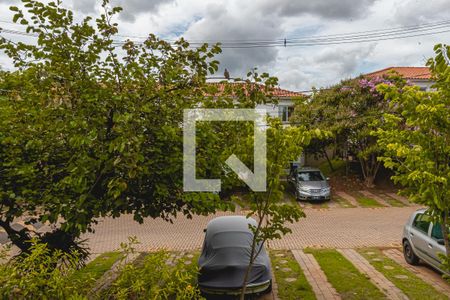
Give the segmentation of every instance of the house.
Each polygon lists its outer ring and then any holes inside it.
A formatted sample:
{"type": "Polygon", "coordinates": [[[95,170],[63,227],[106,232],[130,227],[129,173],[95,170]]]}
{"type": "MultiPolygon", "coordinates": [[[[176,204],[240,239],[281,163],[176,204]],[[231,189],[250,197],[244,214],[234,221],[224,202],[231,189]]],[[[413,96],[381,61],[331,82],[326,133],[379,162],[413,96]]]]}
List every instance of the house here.
{"type": "Polygon", "coordinates": [[[435,83],[432,79],[431,72],[428,67],[389,67],[384,69],[373,72],[364,75],[362,76],[369,77],[381,77],[390,73],[394,71],[413,84],[419,86],[421,90],[426,91],[431,89],[431,86],[435,83]]]}
{"type": "MultiPolygon", "coordinates": [[[[306,97],[306,95],[301,93],[287,90],[276,87],[272,90],[272,98],[276,99],[278,103],[274,103],[258,104],[255,109],[261,109],[265,110],[267,114],[271,117],[279,117],[285,125],[283,126],[288,126],[289,119],[294,110],[295,99],[306,97]]],[[[217,88],[217,95],[223,93],[226,85],[231,86],[232,89],[234,85],[237,87],[245,83],[241,82],[229,82],[225,84],[222,82],[208,82],[208,84],[213,85],[217,88]]],[[[291,162],[290,168],[285,169],[286,174],[289,174],[290,170],[293,165],[300,166],[305,165],[305,158],[303,154],[298,157],[298,159],[291,162]]]]}
{"type": "MultiPolygon", "coordinates": [[[[256,109],[264,109],[270,117],[279,117],[283,123],[288,123],[289,118],[294,110],[294,99],[298,98],[305,97],[305,95],[301,93],[287,90],[275,87],[272,92],[273,98],[277,99],[277,104],[268,103],[266,104],[260,104],[256,106],[256,109]]],[[[208,84],[213,85],[217,88],[219,94],[225,90],[225,84],[221,82],[208,82],[208,84]]],[[[244,84],[239,82],[226,83],[232,86],[236,86],[244,84]]]]}

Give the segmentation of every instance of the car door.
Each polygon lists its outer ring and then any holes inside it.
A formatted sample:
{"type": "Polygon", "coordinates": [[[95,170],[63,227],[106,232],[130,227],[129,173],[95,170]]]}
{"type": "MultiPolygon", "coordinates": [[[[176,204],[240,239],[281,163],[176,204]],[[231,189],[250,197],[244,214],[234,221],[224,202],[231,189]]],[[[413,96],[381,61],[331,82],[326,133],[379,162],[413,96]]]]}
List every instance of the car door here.
{"type": "Polygon", "coordinates": [[[416,216],[413,222],[409,233],[411,242],[415,253],[422,259],[428,262],[432,261],[430,256],[429,258],[429,249],[428,245],[430,237],[429,236],[429,230],[431,222],[431,219],[429,215],[421,213],[416,215],[416,216]]]}
{"type": "Polygon", "coordinates": [[[427,247],[428,245],[429,251],[428,251],[430,258],[431,256],[431,263],[437,268],[441,268],[441,262],[440,255],[444,255],[445,253],[445,246],[441,243],[443,243],[443,237],[441,225],[438,223],[434,223],[436,224],[432,224],[432,228],[430,233],[430,237],[427,247]]]}

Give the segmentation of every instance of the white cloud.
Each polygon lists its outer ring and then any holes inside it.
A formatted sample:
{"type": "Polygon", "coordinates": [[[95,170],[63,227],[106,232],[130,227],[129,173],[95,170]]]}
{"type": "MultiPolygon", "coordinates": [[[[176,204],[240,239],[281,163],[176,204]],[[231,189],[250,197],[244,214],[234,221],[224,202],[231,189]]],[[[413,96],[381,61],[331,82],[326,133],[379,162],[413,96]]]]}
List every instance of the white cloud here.
{"type": "MultiPolygon", "coordinates": [[[[118,21],[120,25],[120,34],[127,36],[147,36],[150,32],[166,39],[173,39],[179,36],[184,36],[188,39],[202,41],[271,40],[305,36],[337,34],[403,26],[427,22],[435,22],[445,20],[450,14],[450,7],[447,0],[363,0],[359,1],[347,0],[302,0],[294,1],[282,0],[278,1],[266,0],[245,1],[233,0],[112,0],[112,5],[120,4],[124,7],[124,11],[118,21]]],[[[449,41],[450,33],[445,34],[413,37],[408,39],[392,40],[358,44],[317,46],[313,47],[291,47],[236,49],[226,49],[217,57],[221,62],[221,69],[218,75],[223,74],[223,68],[227,68],[233,77],[244,77],[248,70],[254,67],[279,77],[282,87],[297,90],[306,90],[314,86],[318,87],[330,85],[348,77],[394,65],[424,65],[426,58],[433,55],[433,47],[436,43],[449,41]]],[[[98,13],[102,1],[90,0],[63,0],[64,5],[74,8],[80,15],[98,13]]],[[[7,8],[16,1],[0,1],[0,21],[11,21],[11,14],[7,8]]],[[[3,68],[11,68],[11,62],[0,52],[0,63],[3,68]]],[[[19,26],[0,22],[0,27],[19,29],[19,26]]],[[[30,38],[8,35],[12,39],[30,42],[30,38]]]]}

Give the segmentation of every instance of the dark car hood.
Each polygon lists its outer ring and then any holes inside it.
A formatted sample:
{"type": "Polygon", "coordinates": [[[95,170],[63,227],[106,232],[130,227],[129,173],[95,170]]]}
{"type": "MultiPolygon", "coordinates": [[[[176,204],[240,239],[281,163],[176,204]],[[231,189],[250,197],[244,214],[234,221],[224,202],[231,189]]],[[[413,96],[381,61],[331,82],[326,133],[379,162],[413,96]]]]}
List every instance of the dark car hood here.
{"type": "MultiPolygon", "coordinates": [[[[242,287],[244,276],[249,263],[250,249],[242,247],[226,247],[224,248],[204,250],[199,259],[199,268],[198,283],[201,287],[210,288],[215,288],[238,289],[242,287]]],[[[271,279],[270,261],[264,248],[255,260],[254,264],[248,278],[247,284],[256,284],[265,282],[271,279]]]]}

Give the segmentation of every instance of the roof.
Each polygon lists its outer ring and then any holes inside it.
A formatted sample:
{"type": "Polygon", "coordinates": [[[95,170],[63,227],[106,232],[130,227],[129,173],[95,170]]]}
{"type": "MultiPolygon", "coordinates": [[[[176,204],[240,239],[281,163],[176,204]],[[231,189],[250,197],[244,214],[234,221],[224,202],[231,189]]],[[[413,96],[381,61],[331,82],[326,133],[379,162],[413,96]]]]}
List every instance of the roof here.
{"type": "Polygon", "coordinates": [[[403,77],[406,79],[420,79],[427,80],[431,79],[431,73],[428,67],[389,67],[384,69],[369,73],[364,75],[364,76],[373,77],[380,77],[384,75],[388,75],[390,72],[394,71],[398,73],[403,77]]]}
{"type": "MultiPolygon", "coordinates": [[[[299,92],[291,91],[279,88],[280,87],[274,87],[272,91],[274,97],[288,98],[295,97],[304,97],[305,95],[299,92]]],[[[245,85],[248,83],[238,82],[227,83],[217,82],[210,82],[206,84],[217,86],[218,92],[218,94],[222,93],[227,85],[232,87],[234,86],[238,87],[239,86],[245,85]]]]}

